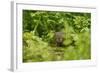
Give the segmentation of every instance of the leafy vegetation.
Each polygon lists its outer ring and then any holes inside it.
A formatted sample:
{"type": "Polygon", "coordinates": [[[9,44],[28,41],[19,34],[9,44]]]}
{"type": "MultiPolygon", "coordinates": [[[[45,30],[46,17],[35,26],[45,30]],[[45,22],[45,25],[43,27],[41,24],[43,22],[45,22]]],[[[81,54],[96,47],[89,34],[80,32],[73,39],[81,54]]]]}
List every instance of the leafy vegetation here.
{"type": "Polygon", "coordinates": [[[91,48],[90,50],[91,42],[90,44],[91,36],[90,38],[91,32],[91,14],[89,13],[72,12],[68,12],[44,11],[26,10],[23,10],[23,62],[35,62],[50,61],[54,61],[71,60],[81,60],[90,59],[91,57],[91,48]]]}

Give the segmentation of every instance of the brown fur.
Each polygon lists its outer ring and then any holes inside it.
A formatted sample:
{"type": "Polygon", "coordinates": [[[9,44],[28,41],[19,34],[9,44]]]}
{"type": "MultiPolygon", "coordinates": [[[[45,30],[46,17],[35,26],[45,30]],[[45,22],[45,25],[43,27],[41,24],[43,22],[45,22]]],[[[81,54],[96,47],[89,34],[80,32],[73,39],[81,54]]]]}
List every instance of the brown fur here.
{"type": "Polygon", "coordinates": [[[60,46],[59,47],[63,45],[64,37],[64,33],[62,32],[55,32],[55,37],[54,35],[55,39],[56,46],[60,46]]]}

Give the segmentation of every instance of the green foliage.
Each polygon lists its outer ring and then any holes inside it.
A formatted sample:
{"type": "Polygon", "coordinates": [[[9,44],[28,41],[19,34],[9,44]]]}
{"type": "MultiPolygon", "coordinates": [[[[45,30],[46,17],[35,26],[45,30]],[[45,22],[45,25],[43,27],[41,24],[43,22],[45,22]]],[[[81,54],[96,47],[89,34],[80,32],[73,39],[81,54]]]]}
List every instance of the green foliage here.
{"type": "Polygon", "coordinates": [[[37,62],[48,61],[69,60],[73,60],[90,59],[91,57],[91,40],[90,36],[91,34],[91,14],[89,13],[69,12],[65,12],[47,11],[43,11],[27,10],[23,10],[23,62],[37,62]],[[55,34],[57,32],[63,32],[64,34],[64,39],[61,46],[57,46],[58,41],[57,43],[56,41],[55,34]]]}

